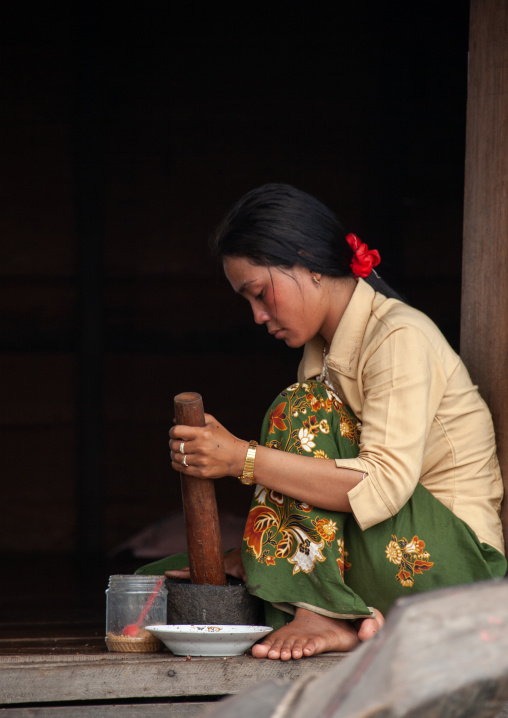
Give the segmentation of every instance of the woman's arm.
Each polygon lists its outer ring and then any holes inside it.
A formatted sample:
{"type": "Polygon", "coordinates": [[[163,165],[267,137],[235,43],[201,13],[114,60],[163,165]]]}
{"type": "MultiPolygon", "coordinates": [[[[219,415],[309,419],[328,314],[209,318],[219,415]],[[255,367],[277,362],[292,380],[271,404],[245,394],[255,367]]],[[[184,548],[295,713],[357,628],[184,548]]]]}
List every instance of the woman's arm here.
{"type": "MultiPolygon", "coordinates": [[[[304,502],[324,509],[351,512],[351,508],[347,494],[362,480],[362,472],[350,469],[338,469],[334,460],[318,459],[285,452],[258,445],[254,467],[254,475],[256,483],[304,502]]],[[[205,414],[205,427],[174,426],[170,431],[170,442],[172,465],[175,470],[197,478],[217,479],[226,476],[238,477],[242,474],[249,442],[238,439],[226,430],[213,416],[205,414]],[[188,467],[182,465],[183,455],[180,451],[182,441],[188,467]]]]}
{"type": "MultiPolygon", "coordinates": [[[[436,418],[447,384],[444,362],[447,354],[448,370],[452,371],[458,360],[435,327],[423,331],[429,319],[420,319],[422,327],[402,324],[388,327],[378,338],[374,337],[359,364],[363,394],[361,440],[361,448],[358,457],[350,459],[338,459],[337,463],[342,469],[359,468],[368,474],[366,480],[359,483],[350,494],[349,498],[356,521],[363,530],[396,514],[412,495],[422,475],[427,441],[433,425],[437,430],[433,436],[442,436],[441,451],[452,452],[454,448],[448,443],[445,430],[436,418]]],[[[446,456],[433,454],[432,461],[434,466],[446,456]]]]}

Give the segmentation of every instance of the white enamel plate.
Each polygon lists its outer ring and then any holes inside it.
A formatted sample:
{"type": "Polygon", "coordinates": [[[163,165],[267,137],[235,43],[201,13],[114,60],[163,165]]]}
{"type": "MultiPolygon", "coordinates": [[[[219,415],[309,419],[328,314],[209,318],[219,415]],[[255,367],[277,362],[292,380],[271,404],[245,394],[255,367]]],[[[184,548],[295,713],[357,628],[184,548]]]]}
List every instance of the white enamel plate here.
{"type": "Polygon", "coordinates": [[[266,626],[244,625],[215,625],[209,624],[197,625],[152,625],[144,627],[162,641],[175,655],[208,656],[233,656],[242,655],[257,641],[272,632],[273,628],[266,626]]]}

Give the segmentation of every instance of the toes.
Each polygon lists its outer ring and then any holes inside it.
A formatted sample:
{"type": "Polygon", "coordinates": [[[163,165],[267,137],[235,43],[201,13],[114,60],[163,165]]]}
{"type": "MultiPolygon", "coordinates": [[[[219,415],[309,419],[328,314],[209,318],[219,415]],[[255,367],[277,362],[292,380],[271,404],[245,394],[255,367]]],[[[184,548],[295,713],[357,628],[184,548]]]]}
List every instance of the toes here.
{"type": "Polygon", "coordinates": [[[301,658],[303,654],[303,641],[297,637],[291,636],[285,642],[281,650],[281,660],[297,659],[301,658]]]}
{"type": "Polygon", "coordinates": [[[278,638],[272,639],[271,636],[263,641],[252,646],[251,652],[254,658],[262,658],[277,659],[282,658],[282,660],[286,660],[291,657],[291,651],[286,658],[286,650],[287,646],[285,644],[288,642],[278,638]],[[284,650],[284,656],[281,655],[283,648],[284,650]]]}
{"type": "Polygon", "coordinates": [[[375,617],[364,619],[358,627],[358,639],[361,641],[365,641],[371,639],[377,634],[384,624],[385,621],[383,615],[376,609],[374,609],[375,617]]]}
{"type": "MultiPolygon", "coordinates": [[[[358,633],[352,625],[345,621],[312,616],[309,624],[309,616],[302,617],[297,616],[292,623],[276,631],[260,643],[253,646],[252,651],[253,657],[258,658],[279,659],[283,661],[311,656],[327,651],[348,651],[355,647],[360,640],[367,640],[359,636],[361,631],[367,635],[369,631],[368,625],[358,626],[358,633]]],[[[377,618],[367,619],[364,624],[370,621],[378,631],[383,617],[381,616],[379,624],[377,618]]]]}
{"type": "Polygon", "coordinates": [[[280,639],[273,641],[268,652],[268,658],[273,659],[277,659],[281,658],[283,660],[287,660],[286,651],[284,651],[284,656],[282,656],[282,651],[284,646],[286,642],[284,642],[280,639]]]}
{"type": "Polygon", "coordinates": [[[268,646],[264,644],[255,644],[252,648],[251,652],[252,652],[253,657],[258,658],[265,658],[269,652],[270,646],[268,646]]]}
{"type": "Polygon", "coordinates": [[[315,642],[313,639],[309,639],[306,643],[303,649],[303,653],[307,656],[311,656],[315,654],[317,649],[315,642]]]}
{"type": "Polygon", "coordinates": [[[303,655],[313,655],[315,651],[314,641],[312,639],[308,640],[297,636],[290,636],[281,644],[279,652],[281,660],[299,659],[303,657],[303,655]]]}
{"type": "Polygon", "coordinates": [[[296,641],[293,646],[291,654],[293,659],[299,659],[303,656],[304,650],[304,646],[301,641],[296,641]]]}
{"type": "Polygon", "coordinates": [[[253,658],[267,658],[275,660],[278,659],[285,661],[289,660],[292,658],[301,658],[303,654],[303,647],[299,641],[296,642],[289,638],[284,640],[280,639],[269,643],[259,643],[254,645],[251,650],[253,658]]]}
{"type": "Polygon", "coordinates": [[[384,625],[385,621],[383,614],[378,610],[374,608],[375,614],[376,614],[376,618],[379,628],[380,628],[384,625]]]}
{"type": "Polygon", "coordinates": [[[285,661],[291,660],[292,656],[292,654],[291,649],[281,649],[280,654],[279,656],[274,655],[270,655],[270,658],[280,658],[280,660],[285,661]]]}

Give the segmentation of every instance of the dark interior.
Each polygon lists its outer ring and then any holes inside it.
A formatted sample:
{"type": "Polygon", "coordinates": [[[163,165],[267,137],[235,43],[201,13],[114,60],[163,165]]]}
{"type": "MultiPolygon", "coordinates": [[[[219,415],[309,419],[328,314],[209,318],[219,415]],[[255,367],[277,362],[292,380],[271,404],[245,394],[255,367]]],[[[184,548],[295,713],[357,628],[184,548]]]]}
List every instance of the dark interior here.
{"type": "MultiPolygon", "coordinates": [[[[288,182],[317,196],[335,211],[347,227],[382,254],[381,274],[414,305],[431,315],[457,350],[459,345],[463,184],[469,3],[425,3],[281,2],[200,4],[156,2],[130,6],[78,2],[30,11],[16,3],[3,10],[0,30],[3,79],[1,88],[2,188],[0,195],[0,475],[2,479],[1,545],[3,622],[103,616],[108,575],[130,572],[143,563],[182,548],[183,535],[179,476],[171,469],[166,437],[173,418],[173,396],[182,391],[200,392],[207,410],[241,438],[257,438],[265,409],[280,389],[294,381],[300,353],[276,342],[252,322],[247,303],[233,294],[207,249],[207,238],[230,205],[249,189],[269,181],[288,182]]],[[[251,490],[226,477],[216,483],[217,502],[224,522],[224,549],[236,542],[251,490]]]]}

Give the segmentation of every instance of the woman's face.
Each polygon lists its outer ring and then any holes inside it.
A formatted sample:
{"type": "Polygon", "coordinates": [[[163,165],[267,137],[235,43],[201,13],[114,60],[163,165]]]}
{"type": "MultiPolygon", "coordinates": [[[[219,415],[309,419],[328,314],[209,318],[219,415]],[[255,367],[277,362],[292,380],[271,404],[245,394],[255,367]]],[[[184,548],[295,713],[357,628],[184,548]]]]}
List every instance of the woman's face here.
{"type": "Polygon", "coordinates": [[[323,291],[313,279],[313,274],[319,280],[322,275],[310,272],[299,264],[288,270],[252,264],[246,257],[226,257],[223,264],[226,277],[235,291],[245,297],[250,303],[255,322],[259,324],[265,324],[269,333],[277,339],[284,340],[288,346],[295,348],[301,346],[319,333],[326,316],[325,297],[323,291]]]}

